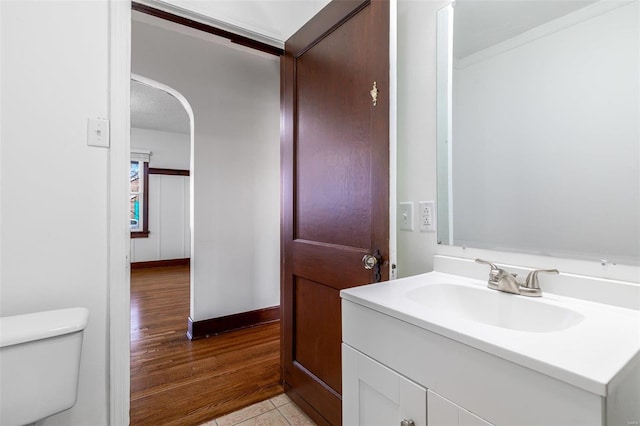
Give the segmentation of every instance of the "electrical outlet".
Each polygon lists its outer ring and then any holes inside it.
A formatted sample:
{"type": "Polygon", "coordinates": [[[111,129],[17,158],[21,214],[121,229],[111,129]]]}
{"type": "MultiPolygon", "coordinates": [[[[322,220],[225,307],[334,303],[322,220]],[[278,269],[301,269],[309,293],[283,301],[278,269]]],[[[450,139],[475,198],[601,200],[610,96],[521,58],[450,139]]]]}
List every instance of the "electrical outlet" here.
{"type": "Polygon", "coordinates": [[[399,208],[397,214],[399,225],[400,230],[412,231],[414,230],[413,223],[413,202],[399,202],[399,208]]]}
{"type": "Polygon", "coordinates": [[[419,203],[419,214],[420,232],[435,232],[435,201],[423,201],[419,203]]]}

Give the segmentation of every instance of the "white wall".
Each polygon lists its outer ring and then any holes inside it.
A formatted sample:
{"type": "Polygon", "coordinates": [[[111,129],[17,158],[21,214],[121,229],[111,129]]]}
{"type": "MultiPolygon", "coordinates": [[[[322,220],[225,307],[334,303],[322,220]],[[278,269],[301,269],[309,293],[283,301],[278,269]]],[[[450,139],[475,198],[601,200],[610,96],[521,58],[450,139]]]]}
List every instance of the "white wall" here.
{"type": "Polygon", "coordinates": [[[638,178],[640,158],[638,127],[639,108],[638,97],[640,70],[638,60],[638,1],[498,54],[487,53],[482,60],[454,70],[453,129],[453,217],[455,244],[507,250],[514,246],[530,252],[567,257],[578,257],[587,253],[624,264],[640,257],[640,182],[638,178]]]}
{"type": "Polygon", "coordinates": [[[108,303],[107,299],[108,207],[108,149],[86,146],[87,118],[108,116],[109,48],[108,2],[15,2],[1,1],[0,5],[1,57],[1,139],[0,308],[2,316],[82,305],[90,310],[89,324],[85,332],[81,364],[78,401],[74,408],[45,420],[43,425],[106,425],[108,421],[108,303]]]}
{"type": "Polygon", "coordinates": [[[134,20],[132,32],[132,72],[170,86],[186,97],[194,112],[195,140],[192,155],[193,214],[191,263],[192,267],[192,319],[195,321],[279,305],[279,199],[279,134],[280,116],[279,81],[279,58],[249,52],[227,43],[221,44],[212,41],[208,35],[183,29],[177,32],[134,20]]]}
{"type": "MultiPolygon", "coordinates": [[[[190,257],[189,192],[189,176],[160,175],[152,174],[149,178],[149,238],[131,238],[131,262],[138,262],[186,258],[190,257]]],[[[145,129],[131,128],[131,147],[151,151],[149,168],[163,168],[185,170],[189,170],[190,154],[190,138],[188,134],[183,134],[145,129]]]]}
{"type": "Polygon", "coordinates": [[[163,168],[185,170],[189,170],[190,166],[190,135],[186,134],[138,128],[131,127],[131,148],[146,149],[151,151],[149,166],[155,168],[163,168]]]}
{"type": "Polygon", "coordinates": [[[398,276],[403,277],[431,271],[433,267],[433,259],[436,243],[436,233],[419,232],[416,215],[418,202],[436,200],[436,30],[437,10],[445,5],[445,1],[424,1],[398,0],[398,177],[398,202],[414,201],[414,232],[398,230],[398,276]]]}

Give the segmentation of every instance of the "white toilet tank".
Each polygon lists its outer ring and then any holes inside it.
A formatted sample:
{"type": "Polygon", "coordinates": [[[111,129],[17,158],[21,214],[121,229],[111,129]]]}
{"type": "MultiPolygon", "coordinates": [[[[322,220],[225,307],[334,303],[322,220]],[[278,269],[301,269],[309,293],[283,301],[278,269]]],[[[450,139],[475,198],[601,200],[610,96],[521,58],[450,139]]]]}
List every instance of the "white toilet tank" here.
{"type": "Polygon", "coordinates": [[[0,318],[0,425],[5,426],[23,425],[32,423],[72,407],[76,403],[83,332],[87,325],[89,313],[86,308],[69,308],[0,318]]]}

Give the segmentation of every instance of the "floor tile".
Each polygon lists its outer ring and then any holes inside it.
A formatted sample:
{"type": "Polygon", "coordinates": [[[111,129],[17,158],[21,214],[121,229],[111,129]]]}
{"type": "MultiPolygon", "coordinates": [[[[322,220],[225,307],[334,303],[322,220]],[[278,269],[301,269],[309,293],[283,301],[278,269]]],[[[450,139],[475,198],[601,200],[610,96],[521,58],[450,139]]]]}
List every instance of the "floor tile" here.
{"type": "Polygon", "coordinates": [[[273,410],[250,419],[238,424],[237,426],[290,426],[289,422],[285,418],[277,409],[273,409],[273,410]]]}
{"type": "Polygon", "coordinates": [[[315,426],[316,424],[301,411],[296,405],[292,403],[288,403],[278,407],[278,409],[292,426],[315,426]]]}
{"type": "Polygon", "coordinates": [[[217,423],[217,426],[232,426],[270,411],[276,407],[268,400],[266,400],[216,419],[217,423]]]}
{"type": "Polygon", "coordinates": [[[215,421],[217,420],[212,420],[208,422],[200,425],[198,426],[218,426],[217,422],[215,421]]]}
{"type": "Polygon", "coordinates": [[[279,407],[283,405],[291,402],[291,400],[285,393],[278,395],[270,399],[273,404],[277,407],[279,407]]]}

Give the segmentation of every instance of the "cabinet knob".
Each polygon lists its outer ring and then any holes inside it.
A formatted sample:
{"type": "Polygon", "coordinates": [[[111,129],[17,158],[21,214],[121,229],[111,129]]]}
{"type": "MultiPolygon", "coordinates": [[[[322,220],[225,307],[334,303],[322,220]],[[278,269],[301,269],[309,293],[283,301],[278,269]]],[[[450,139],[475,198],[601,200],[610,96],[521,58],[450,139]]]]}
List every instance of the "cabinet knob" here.
{"type": "Polygon", "coordinates": [[[415,422],[413,420],[409,419],[410,420],[405,419],[401,421],[400,426],[415,426],[415,422]]]}

